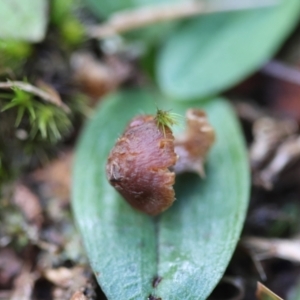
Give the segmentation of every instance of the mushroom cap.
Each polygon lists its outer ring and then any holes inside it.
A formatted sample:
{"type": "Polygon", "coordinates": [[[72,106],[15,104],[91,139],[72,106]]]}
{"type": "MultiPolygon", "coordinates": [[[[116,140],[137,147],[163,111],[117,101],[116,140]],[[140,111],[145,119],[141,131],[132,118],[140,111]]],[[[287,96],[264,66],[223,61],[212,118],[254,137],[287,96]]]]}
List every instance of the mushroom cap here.
{"type": "Polygon", "coordinates": [[[175,173],[169,170],[176,164],[177,156],[174,150],[174,137],[171,130],[168,126],[161,127],[156,124],[155,117],[148,115],[143,115],[133,118],[122,135],[117,141],[108,158],[106,169],[107,177],[110,183],[133,207],[150,215],[156,215],[162,212],[172,205],[175,199],[175,193],[173,187],[175,180],[175,173]]]}

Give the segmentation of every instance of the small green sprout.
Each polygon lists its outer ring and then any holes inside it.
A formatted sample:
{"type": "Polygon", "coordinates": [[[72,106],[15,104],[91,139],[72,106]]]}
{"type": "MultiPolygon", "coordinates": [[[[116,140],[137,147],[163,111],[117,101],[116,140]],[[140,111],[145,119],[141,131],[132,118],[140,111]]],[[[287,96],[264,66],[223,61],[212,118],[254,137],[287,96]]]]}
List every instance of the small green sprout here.
{"type": "Polygon", "coordinates": [[[0,38],[0,65],[2,70],[5,70],[7,67],[9,70],[13,70],[15,71],[20,69],[25,61],[30,56],[32,52],[32,47],[29,43],[22,41],[18,41],[3,39],[0,38]]]}
{"type": "Polygon", "coordinates": [[[10,102],[3,107],[2,112],[11,109],[16,109],[16,117],[15,126],[19,127],[22,121],[27,116],[31,127],[30,135],[32,139],[39,133],[42,139],[46,140],[47,138],[53,143],[61,139],[62,135],[69,131],[72,126],[70,119],[67,115],[62,109],[51,104],[41,102],[36,100],[33,95],[20,89],[15,87],[13,90],[14,94],[10,102]]]}
{"type": "Polygon", "coordinates": [[[19,89],[20,88],[13,88],[14,94],[14,95],[9,103],[5,105],[1,111],[2,112],[12,108],[16,108],[17,110],[17,115],[15,125],[17,127],[19,126],[24,116],[25,111],[29,114],[29,118],[32,123],[35,120],[36,116],[34,106],[34,101],[32,95],[19,89]]]}
{"type": "Polygon", "coordinates": [[[52,0],[51,5],[51,14],[50,18],[51,18],[50,22],[58,28],[62,38],[62,42],[68,46],[76,46],[83,42],[84,38],[85,31],[83,26],[74,13],[80,8],[80,1],[68,0],[60,1],[62,0],[52,0]]]}
{"type": "Polygon", "coordinates": [[[181,117],[179,114],[173,113],[172,112],[159,109],[158,108],[156,114],[155,119],[156,123],[159,128],[162,128],[164,136],[166,136],[165,131],[165,127],[167,127],[169,128],[173,126],[178,124],[181,117]]]}
{"type": "Polygon", "coordinates": [[[70,120],[67,116],[65,112],[64,112],[59,108],[51,105],[47,105],[42,103],[37,103],[36,108],[37,116],[35,121],[31,124],[32,126],[31,135],[33,139],[39,131],[43,139],[49,138],[50,141],[54,143],[62,138],[62,134],[64,134],[69,131],[72,125],[70,120]]]}

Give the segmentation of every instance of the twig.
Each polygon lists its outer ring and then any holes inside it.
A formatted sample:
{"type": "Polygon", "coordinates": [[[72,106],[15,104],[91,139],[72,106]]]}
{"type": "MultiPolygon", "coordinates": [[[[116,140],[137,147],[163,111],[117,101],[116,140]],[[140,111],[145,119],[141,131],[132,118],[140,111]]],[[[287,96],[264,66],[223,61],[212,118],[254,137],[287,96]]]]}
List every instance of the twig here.
{"type": "Polygon", "coordinates": [[[256,120],[253,125],[252,131],[253,131],[254,140],[250,148],[250,158],[252,169],[256,171],[260,170],[264,164],[272,158],[278,147],[281,144],[289,137],[297,133],[298,129],[298,124],[293,120],[287,119],[281,120],[265,116],[256,120]]]}
{"type": "Polygon", "coordinates": [[[296,68],[283,63],[278,61],[274,60],[265,65],[262,69],[262,72],[268,75],[281,80],[297,85],[300,85],[300,70],[296,68]]]}
{"type": "Polygon", "coordinates": [[[245,250],[247,250],[248,254],[250,257],[260,277],[262,281],[266,281],[268,279],[265,271],[260,259],[256,256],[259,255],[248,245],[247,244],[247,240],[242,239],[240,242],[240,245],[244,246],[245,250]]]}
{"type": "Polygon", "coordinates": [[[15,280],[14,283],[14,290],[10,298],[12,300],[28,300],[32,299],[32,296],[34,285],[39,276],[38,272],[31,272],[31,267],[32,269],[31,263],[25,263],[21,272],[15,280]]]}
{"type": "Polygon", "coordinates": [[[292,136],[284,141],[278,148],[274,157],[264,170],[261,171],[260,176],[260,180],[262,185],[267,189],[273,189],[273,184],[277,176],[285,170],[289,166],[293,163],[300,160],[300,136],[292,136]]]}
{"type": "Polygon", "coordinates": [[[227,0],[225,3],[221,1],[202,1],[190,0],[182,3],[170,4],[161,4],[154,6],[143,7],[131,10],[126,10],[113,14],[109,20],[105,24],[97,26],[93,26],[88,29],[88,35],[93,38],[103,38],[135,29],[147,26],[155,23],[185,18],[201,14],[205,14],[230,11],[250,9],[271,6],[278,4],[280,0],[249,1],[227,0]]]}
{"type": "Polygon", "coordinates": [[[18,88],[24,91],[32,94],[39,97],[45,101],[53,104],[62,108],[65,112],[69,113],[70,111],[69,107],[60,100],[57,96],[52,93],[49,93],[28,83],[20,81],[9,81],[7,82],[0,82],[0,89],[7,89],[18,88]]]}
{"type": "Polygon", "coordinates": [[[300,262],[300,242],[299,238],[289,239],[271,239],[255,237],[244,237],[241,242],[242,245],[253,252],[258,260],[261,260],[275,257],[287,260],[298,263],[300,262]]]}

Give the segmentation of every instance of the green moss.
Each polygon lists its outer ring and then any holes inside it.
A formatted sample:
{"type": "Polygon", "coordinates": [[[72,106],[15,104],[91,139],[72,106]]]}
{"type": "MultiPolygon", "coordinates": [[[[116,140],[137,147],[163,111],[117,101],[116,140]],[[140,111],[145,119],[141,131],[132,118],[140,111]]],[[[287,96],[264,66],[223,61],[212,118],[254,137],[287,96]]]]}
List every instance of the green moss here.
{"type": "Polygon", "coordinates": [[[62,38],[68,45],[73,46],[79,45],[83,41],[84,37],[84,29],[82,25],[77,19],[70,17],[63,22],[60,29],[62,38]]]}
{"type": "Polygon", "coordinates": [[[26,42],[10,40],[6,40],[0,39],[0,68],[7,68],[14,69],[18,67],[29,57],[32,52],[32,46],[26,42]]]}
{"type": "Polygon", "coordinates": [[[60,108],[51,104],[39,101],[31,94],[21,90],[18,88],[13,88],[13,92],[12,99],[5,105],[1,111],[3,113],[8,110],[14,109],[16,114],[15,127],[19,127],[24,124],[29,123],[30,136],[33,140],[38,134],[43,139],[54,143],[62,138],[62,136],[69,131],[72,125],[68,115],[60,108]]]}
{"type": "Polygon", "coordinates": [[[76,18],[74,14],[74,10],[78,7],[78,2],[69,0],[64,1],[58,0],[53,0],[51,8],[51,22],[59,31],[62,38],[62,42],[68,46],[76,46],[83,42],[84,36],[84,28],[80,21],[76,18]]]}
{"type": "Polygon", "coordinates": [[[155,119],[157,126],[163,130],[163,132],[165,137],[165,129],[166,127],[170,128],[174,125],[178,124],[178,121],[181,116],[177,114],[173,113],[169,112],[171,111],[166,111],[158,109],[156,114],[155,119]]]}

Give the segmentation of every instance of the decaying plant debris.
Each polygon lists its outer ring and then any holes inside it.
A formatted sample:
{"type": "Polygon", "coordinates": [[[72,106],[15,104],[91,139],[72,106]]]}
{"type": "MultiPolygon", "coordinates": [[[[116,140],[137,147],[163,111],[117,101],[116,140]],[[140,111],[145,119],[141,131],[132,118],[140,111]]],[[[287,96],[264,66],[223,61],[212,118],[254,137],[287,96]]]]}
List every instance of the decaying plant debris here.
{"type": "MultiPolygon", "coordinates": [[[[98,98],[122,85],[128,87],[141,85],[152,80],[141,68],[136,48],[117,49],[113,54],[105,52],[103,45],[91,40],[80,39],[80,43],[57,42],[61,35],[52,23],[44,42],[32,46],[33,52],[15,68],[0,65],[0,275],[0,299],[27,300],[101,300],[106,298],[96,283],[72,219],[70,208],[70,172],[75,142],[84,120],[90,113],[98,98]],[[36,127],[31,126],[35,118],[41,120],[36,127]],[[15,98],[16,106],[8,105],[15,98]]],[[[299,134],[300,110],[300,79],[299,72],[300,58],[294,49],[299,49],[299,27],[294,36],[278,55],[277,60],[268,65],[241,84],[227,92],[227,96],[234,99],[234,104],[243,126],[245,138],[248,144],[250,162],[252,169],[252,195],[248,214],[241,241],[223,278],[209,299],[241,299],[250,300],[254,299],[257,281],[261,281],[283,299],[296,300],[288,295],[299,293],[300,268],[299,263],[300,201],[300,138],[299,134]]],[[[96,28],[90,34],[96,36],[96,28]]]]}

